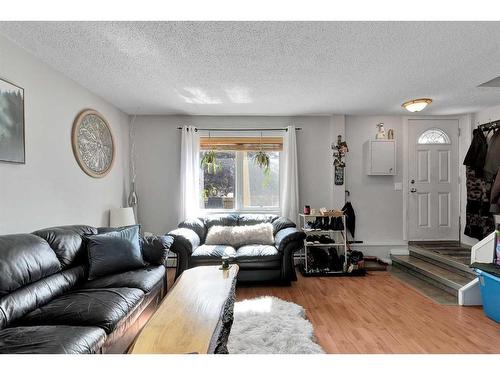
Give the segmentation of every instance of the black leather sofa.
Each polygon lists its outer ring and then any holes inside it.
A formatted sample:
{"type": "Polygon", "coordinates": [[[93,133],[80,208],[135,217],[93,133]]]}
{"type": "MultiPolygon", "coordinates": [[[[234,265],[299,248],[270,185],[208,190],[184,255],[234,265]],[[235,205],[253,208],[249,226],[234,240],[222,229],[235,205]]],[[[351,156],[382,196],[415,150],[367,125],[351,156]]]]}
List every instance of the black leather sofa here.
{"type": "Polygon", "coordinates": [[[175,238],[170,250],[177,254],[177,260],[176,279],[186,269],[203,265],[214,265],[221,264],[221,258],[223,254],[230,254],[230,262],[238,264],[240,268],[238,275],[238,282],[277,282],[288,285],[293,281],[297,280],[293,260],[293,254],[303,248],[304,233],[296,229],[296,224],[286,218],[273,215],[249,214],[213,214],[181,222],[176,229],[167,234],[175,238]],[[223,226],[235,226],[259,224],[264,222],[272,224],[275,241],[274,246],[254,245],[248,245],[235,249],[229,246],[221,245],[215,247],[204,245],[205,239],[209,228],[216,225],[223,226]]]}
{"type": "Polygon", "coordinates": [[[122,353],[126,351],[139,331],[154,311],[166,292],[165,263],[168,251],[173,239],[167,236],[141,239],[142,255],[148,266],[119,274],[111,275],[87,281],[86,250],[81,235],[96,234],[110,229],[100,229],[88,226],[65,226],[45,229],[29,234],[0,235],[0,353],[122,353]]]}

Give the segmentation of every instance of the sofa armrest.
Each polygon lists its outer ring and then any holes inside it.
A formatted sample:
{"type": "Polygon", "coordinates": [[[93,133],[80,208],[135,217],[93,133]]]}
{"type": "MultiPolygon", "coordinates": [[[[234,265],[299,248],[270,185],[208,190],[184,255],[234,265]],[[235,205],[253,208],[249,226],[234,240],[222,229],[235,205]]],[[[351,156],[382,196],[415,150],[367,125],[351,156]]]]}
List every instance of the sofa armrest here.
{"type": "Polygon", "coordinates": [[[288,228],[296,228],[296,224],[287,218],[285,217],[279,217],[272,221],[273,230],[273,234],[276,236],[277,233],[281,230],[288,228]]]}
{"type": "Polygon", "coordinates": [[[181,275],[183,271],[189,267],[189,260],[192,253],[200,244],[200,237],[193,230],[186,228],[176,228],[167,234],[173,237],[174,241],[170,249],[173,252],[177,254],[176,279],[181,275]]]}
{"type": "Polygon", "coordinates": [[[173,237],[168,235],[162,236],[141,236],[140,241],[142,253],[144,259],[147,263],[155,265],[162,265],[166,266],[166,262],[169,250],[174,241],[173,237]]]}
{"type": "Polygon", "coordinates": [[[200,244],[200,239],[196,232],[190,229],[184,228],[178,228],[171,231],[167,234],[173,237],[174,240],[171,249],[174,253],[178,253],[179,251],[183,251],[190,255],[200,244]]]}
{"type": "MultiPolygon", "coordinates": [[[[306,236],[303,232],[293,227],[282,229],[277,232],[275,236],[275,245],[279,252],[283,252],[286,247],[290,244],[294,242],[298,242],[302,243],[306,236]]],[[[299,250],[303,246],[298,246],[295,250],[299,250]]]]}
{"type": "Polygon", "coordinates": [[[282,275],[282,279],[288,282],[297,280],[295,269],[293,254],[304,247],[304,240],[306,237],[305,233],[293,227],[285,228],[278,231],[275,236],[275,245],[278,250],[283,256],[282,267],[281,271],[282,275]]]}

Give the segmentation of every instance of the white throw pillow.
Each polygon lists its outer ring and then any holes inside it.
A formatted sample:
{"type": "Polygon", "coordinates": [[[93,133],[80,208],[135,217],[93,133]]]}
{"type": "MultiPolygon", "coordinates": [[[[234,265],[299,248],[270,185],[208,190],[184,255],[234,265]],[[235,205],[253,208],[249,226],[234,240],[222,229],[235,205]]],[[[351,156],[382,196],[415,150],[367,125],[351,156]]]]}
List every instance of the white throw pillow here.
{"type": "Polygon", "coordinates": [[[255,244],[268,245],[274,245],[273,227],[271,223],[260,223],[260,224],[244,226],[239,226],[233,227],[232,236],[232,246],[236,248],[245,245],[255,244]]]}
{"type": "Polygon", "coordinates": [[[273,228],[271,223],[262,223],[261,224],[242,226],[212,226],[208,231],[205,243],[207,245],[229,245],[237,248],[246,245],[252,244],[273,245],[274,243],[273,228]]]}
{"type": "Polygon", "coordinates": [[[232,245],[232,228],[234,227],[228,226],[211,226],[208,231],[205,242],[206,245],[232,245]]]}

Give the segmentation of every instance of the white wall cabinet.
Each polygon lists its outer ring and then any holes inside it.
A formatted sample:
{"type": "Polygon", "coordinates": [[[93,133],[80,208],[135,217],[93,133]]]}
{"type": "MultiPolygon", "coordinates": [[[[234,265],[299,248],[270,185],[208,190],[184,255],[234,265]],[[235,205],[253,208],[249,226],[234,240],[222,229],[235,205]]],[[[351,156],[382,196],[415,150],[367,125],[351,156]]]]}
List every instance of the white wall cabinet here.
{"type": "Polygon", "coordinates": [[[396,175],[396,140],[369,140],[364,143],[363,147],[365,166],[366,175],[396,175]]]}

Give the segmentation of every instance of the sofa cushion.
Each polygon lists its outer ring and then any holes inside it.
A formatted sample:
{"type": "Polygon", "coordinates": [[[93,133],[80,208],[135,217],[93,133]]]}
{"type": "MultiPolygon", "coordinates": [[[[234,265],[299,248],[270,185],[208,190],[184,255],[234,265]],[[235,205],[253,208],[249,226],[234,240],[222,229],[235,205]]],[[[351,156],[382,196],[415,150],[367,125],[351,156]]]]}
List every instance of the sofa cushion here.
{"type": "Polygon", "coordinates": [[[88,255],[89,269],[88,279],[90,280],[107,275],[118,273],[138,268],[143,267],[144,263],[142,256],[139,239],[139,226],[132,226],[116,231],[86,237],[88,255]]]}
{"type": "Polygon", "coordinates": [[[100,348],[104,343],[107,336],[102,328],[92,327],[63,326],[55,325],[51,326],[15,327],[8,328],[0,331],[0,354],[92,354],[98,352],[100,348]]]}
{"type": "Polygon", "coordinates": [[[124,287],[141,289],[144,293],[148,293],[160,282],[164,279],[165,273],[165,266],[150,266],[148,267],[129,271],[122,273],[107,276],[86,282],[81,288],[85,289],[108,288],[119,288],[124,287]]]}
{"type": "Polygon", "coordinates": [[[207,229],[207,230],[211,228],[209,227],[216,226],[234,226],[238,225],[238,215],[236,214],[213,214],[203,217],[202,219],[204,222],[207,229]]]}
{"type": "Polygon", "coordinates": [[[6,327],[12,322],[22,317],[26,314],[47,303],[53,299],[62,295],[75,287],[80,282],[85,280],[85,270],[83,265],[77,267],[71,268],[46,277],[16,290],[0,298],[0,329],[6,327]]]}
{"type": "Polygon", "coordinates": [[[48,228],[32,232],[36,235],[47,241],[56,254],[64,269],[66,268],[84,263],[86,259],[86,252],[82,236],[89,235],[97,233],[97,229],[93,227],[84,225],[74,225],[70,226],[64,226],[48,228]]]}
{"type": "Polygon", "coordinates": [[[61,268],[58,258],[47,242],[37,236],[29,234],[15,234],[13,235],[4,235],[0,236],[0,297],[8,294],[16,290],[21,287],[58,272],[61,268]]]}
{"type": "Polygon", "coordinates": [[[236,251],[233,247],[229,246],[221,245],[202,245],[196,248],[192,254],[193,257],[215,257],[219,258],[225,255],[231,258],[236,255],[236,251]]]}
{"type": "Polygon", "coordinates": [[[238,219],[238,225],[242,226],[247,225],[253,225],[263,223],[271,223],[276,220],[278,216],[270,214],[241,214],[238,219]]]}
{"type": "Polygon", "coordinates": [[[95,326],[103,329],[109,334],[135,307],[139,305],[144,296],[143,290],[132,288],[109,288],[107,289],[83,289],[70,292],[53,300],[47,304],[35,310],[28,314],[19,321],[18,325],[28,326],[39,325],[64,325],[87,326],[95,326]]]}
{"type": "Polygon", "coordinates": [[[279,254],[279,253],[275,246],[254,244],[255,245],[246,245],[241,247],[237,249],[236,254],[236,259],[244,257],[256,257],[271,256],[275,256],[279,254]]]}
{"type": "Polygon", "coordinates": [[[281,269],[282,258],[282,254],[278,252],[274,246],[255,244],[257,245],[248,245],[238,248],[236,254],[235,261],[240,267],[241,271],[248,270],[281,269]]]}

